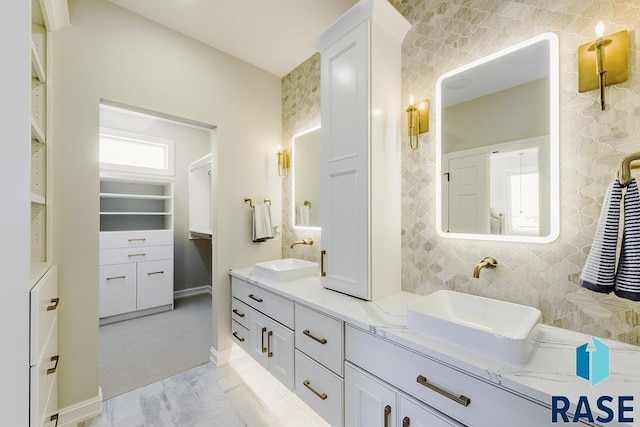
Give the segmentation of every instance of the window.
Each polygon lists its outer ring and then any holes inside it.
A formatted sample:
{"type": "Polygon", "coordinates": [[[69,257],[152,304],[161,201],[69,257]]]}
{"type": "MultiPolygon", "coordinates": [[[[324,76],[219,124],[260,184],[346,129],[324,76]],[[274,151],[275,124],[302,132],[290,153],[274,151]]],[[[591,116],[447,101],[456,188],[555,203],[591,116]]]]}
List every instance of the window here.
{"type": "Polygon", "coordinates": [[[129,172],[162,175],[173,175],[173,157],[174,141],[147,135],[131,133],[113,129],[101,128],[100,137],[100,158],[101,168],[105,169],[129,172]]]}

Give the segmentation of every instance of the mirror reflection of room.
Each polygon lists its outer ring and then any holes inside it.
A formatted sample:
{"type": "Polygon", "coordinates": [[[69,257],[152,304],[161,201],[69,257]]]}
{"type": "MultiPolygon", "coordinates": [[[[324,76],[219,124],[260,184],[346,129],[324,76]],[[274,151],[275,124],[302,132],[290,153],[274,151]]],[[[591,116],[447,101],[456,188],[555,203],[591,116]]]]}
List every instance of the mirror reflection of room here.
{"type": "Polygon", "coordinates": [[[319,229],[321,225],[321,177],[320,173],[321,161],[320,156],[321,130],[318,126],[294,136],[293,141],[293,190],[294,198],[293,209],[294,227],[304,229],[319,229]]]}
{"type": "Polygon", "coordinates": [[[551,40],[543,37],[506,52],[447,73],[439,80],[440,98],[438,105],[440,126],[440,224],[442,236],[469,235],[494,239],[513,238],[533,239],[550,237],[557,213],[552,213],[554,194],[554,171],[552,151],[557,150],[557,136],[550,119],[554,98],[550,63],[552,50],[551,40]]]}

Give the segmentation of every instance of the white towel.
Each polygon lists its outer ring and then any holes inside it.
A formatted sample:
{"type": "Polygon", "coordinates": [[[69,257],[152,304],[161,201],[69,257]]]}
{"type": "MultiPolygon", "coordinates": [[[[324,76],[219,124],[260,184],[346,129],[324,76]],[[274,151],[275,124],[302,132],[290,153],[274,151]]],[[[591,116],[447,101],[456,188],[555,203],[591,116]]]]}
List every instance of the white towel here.
{"type": "Polygon", "coordinates": [[[253,242],[263,242],[269,239],[274,239],[270,210],[270,206],[266,204],[256,204],[254,208],[253,223],[253,242]]]}
{"type": "Polygon", "coordinates": [[[612,292],[615,286],[616,256],[616,251],[620,218],[620,205],[622,197],[622,188],[617,178],[609,187],[605,200],[603,204],[597,229],[591,249],[579,280],[581,286],[596,292],[607,293],[612,292]]]}
{"type": "Polygon", "coordinates": [[[309,221],[310,209],[308,206],[304,205],[298,205],[296,211],[296,225],[299,226],[309,226],[309,221]]]}
{"type": "Polygon", "coordinates": [[[615,294],[620,297],[626,298],[635,301],[640,301],[640,198],[637,184],[635,178],[632,178],[624,198],[624,216],[623,237],[618,267],[615,282],[615,294]]]}

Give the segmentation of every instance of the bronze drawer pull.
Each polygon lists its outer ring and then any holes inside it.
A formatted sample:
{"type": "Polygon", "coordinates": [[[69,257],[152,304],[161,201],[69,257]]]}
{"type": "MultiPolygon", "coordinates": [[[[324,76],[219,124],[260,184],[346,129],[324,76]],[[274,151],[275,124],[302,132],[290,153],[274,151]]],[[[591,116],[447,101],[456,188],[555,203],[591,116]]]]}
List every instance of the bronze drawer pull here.
{"type": "Polygon", "coordinates": [[[233,332],[232,335],[237,339],[239,340],[237,341],[244,342],[245,340],[245,339],[241,337],[236,333],[238,332],[233,332]]]}
{"type": "Polygon", "coordinates": [[[248,297],[260,303],[264,302],[263,301],[263,299],[256,297],[252,294],[249,294],[248,297]]]}
{"type": "Polygon", "coordinates": [[[326,393],[320,393],[311,387],[310,382],[309,380],[304,380],[302,384],[306,387],[322,400],[326,400],[328,397],[326,393]]]}
{"type": "Polygon", "coordinates": [[[402,421],[402,427],[409,427],[410,425],[410,418],[405,416],[402,421]]]}
{"type": "Polygon", "coordinates": [[[140,241],[146,241],[146,238],[129,238],[128,240],[129,242],[140,241]]]}
{"type": "Polygon", "coordinates": [[[417,382],[422,385],[460,404],[465,407],[470,404],[470,398],[463,395],[458,396],[443,389],[435,385],[428,382],[425,376],[419,375],[417,378],[417,382]]]}
{"type": "Polygon", "coordinates": [[[164,271],[157,271],[155,272],[149,272],[148,275],[151,276],[151,275],[164,274],[164,271]]]}
{"type": "Polygon", "coordinates": [[[112,280],[120,279],[124,279],[127,277],[124,275],[120,276],[118,276],[108,277],[106,279],[107,281],[112,280]]]}
{"type": "Polygon", "coordinates": [[[233,309],[232,312],[242,318],[246,317],[245,316],[245,314],[238,312],[237,309],[233,309]]]}
{"type": "Polygon", "coordinates": [[[47,306],[47,311],[52,311],[57,309],[59,302],[60,299],[58,298],[52,298],[51,301],[51,305],[47,306]]]}
{"type": "Polygon", "coordinates": [[[50,360],[51,362],[55,362],[55,364],[53,368],[51,368],[47,369],[47,375],[55,373],[57,369],[59,359],[59,355],[55,355],[57,356],[52,356],[50,360]]]}
{"type": "Polygon", "coordinates": [[[264,344],[264,334],[267,330],[266,326],[265,328],[264,326],[261,331],[261,352],[264,353],[267,351],[267,350],[264,344]]]}
{"type": "Polygon", "coordinates": [[[135,254],[129,254],[128,257],[146,256],[146,253],[137,253],[135,254]]]}
{"type": "Polygon", "coordinates": [[[269,359],[270,358],[273,357],[273,353],[271,350],[271,344],[270,346],[271,338],[272,334],[273,336],[273,331],[269,331],[267,335],[267,347],[268,351],[267,355],[269,359]]]}
{"type": "Polygon", "coordinates": [[[324,277],[326,276],[326,273],[324,269],[324,257],[326,254],[326,250],[322,250],[321,253],[320,262],[320,266],[321,276],[324,277]]]}
{"type": "Polygon", "coordinates": [[[59,414],[55,414],[50,416],[50,421],[55,421],[55,423],[54,427],[57,427],[58,425],[59,418],[59,414]]]}
{"type": "Polygon", "coordinates": [[[327,343],[327,339],[323,338],[322,339],[318,338],[311,334],[309,330],[304,330],[303,333],[306,336],[314,340],[323,345],[327,343]]]}
{"type": "Polygon", "coordinates": [[[384,427],[389,427],[389,417],[391,413],[391,409],[390,405],[386,405],[384,408],[384,427]]]}

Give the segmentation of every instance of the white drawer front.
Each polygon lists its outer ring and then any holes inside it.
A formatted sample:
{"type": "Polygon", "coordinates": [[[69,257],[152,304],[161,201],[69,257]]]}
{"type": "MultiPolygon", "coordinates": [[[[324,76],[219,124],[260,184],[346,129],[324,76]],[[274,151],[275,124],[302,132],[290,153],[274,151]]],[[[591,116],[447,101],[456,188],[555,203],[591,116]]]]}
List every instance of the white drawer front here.
{"type": "Polygon", "coordinates": [[[129,312],[136,310],[136,263],[129,263],[127,264],[121,264],[101,266],[99,270],[100,281],[99,282],[99,315],[101,318],[129,312]]]}
{"type": "Polygon", "coordinates": [[[30,368],[30,411],[31,425],[38,426],[45,423],[45,417],[52,408],[53,404],[57,405],[57,396],[56,387],[58,359],[57,336],[57,320],[54,320],[54,326],[46,340],[45,346],[43,347],[42,356],[36,365],[30,368]],[[56,396],[51,396],[51,393],[56,394],[56,396]]]}
{"type": "Polygon", "coordinates": [[[295,342],[298,349],[339,375],[343,376],[344,355],[343,322],[296,303],[295,308],[295,342]]]}
{"type": "Polygon", "coordinates": [[[166,260],[142,262],[137,263],[137,309],[141,310],[169,304],[173,304],[173,259],[166,260]]]}
{"type": "Polygon", "coordinates": [[[429,405],[463,423],[471,425],[495,425],[495,402],[500,402],[500,419],[503,424],[535,427],[548,424],[550,419],[550,410],[493,385],[390,342],[361,330],[347,324],[345,336],[346,359],[429,405]],[[464,406],[463,402],[465,397],[469,399],[468,405],[464,406]],[[452,396],[447,397],[446,392],[452,396]]]}
{"type": "Polygon", "coordinates": [[[52,266],[48,271],[30,292],[30,338],[31,342],[30,349],[30,366],[36,365],[41,356],[46,339],[49,336],[57,316],[59,304],[57,282],[57,266],[52,266]]]}
{"type": "Polygon", "coordinates": [[[106,249],[100,250],[100,265],[105,265],[120,264],[132,262],[151,261],[156,260],[173,259],[173,245],[166,245],[164,246],[156,246],[135,248],[113,249],[106,249]]]}
{"type": "Polygon", "coordinates": [[[232,295],[243,302],[290,328],[294,330],[294,302],[285,298],[279,296],[236,278],[232,276],[232,295]]]}
{"type": "Polygon", "coordinates": [[[100,232],[100,249],[127,248],[146,246],[173,245],[173,230],[143,230],[139,231],[122,231],[100,232]]]}
{"type": "Polygon", "coordinates": [[[234,320],[232,323],[232,333],[233,341],[241,347],[244,351],[249,352],[249,330],[234,320]]]}
{"type": "MultiPolygon", "coordinates": [[[[399,397],[399,411],[400,421],[399,425],[408,425],[412,427],[465,427],[445,415],[401,393],[399,397]]],[[[498,420],[496,416],[496,422],[492,425],[498,425],[498,420]]]]}
{"type": "Polygon", "coordinates": [[[331,426],[336,427],[343,425],[343,380],[339,377],[302,353],[296,349],[295,354],[295,393],[316,412],[326,420],[331,426]]]}
{"type": "Polygon", "coordinates": [[[232,312],[231,316],[233,320],[237,322],[245,328],[248,329],[249,327],[249,306],[245,304],[236,298],[232,298],[232,312]]]}

